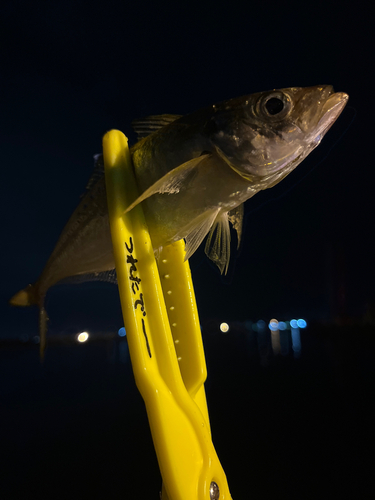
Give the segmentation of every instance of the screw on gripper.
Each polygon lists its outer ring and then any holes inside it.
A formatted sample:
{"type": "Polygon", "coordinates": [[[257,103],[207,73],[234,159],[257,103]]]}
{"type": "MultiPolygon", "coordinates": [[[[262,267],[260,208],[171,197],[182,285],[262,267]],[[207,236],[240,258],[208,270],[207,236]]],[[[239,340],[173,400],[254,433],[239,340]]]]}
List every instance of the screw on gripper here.
{"type": "Polygon", "coordinates": [[[217,484],[213,481],[212,480],[210,487],[210,500],[219,500],[220,494],[219,488],[217,484]]]}

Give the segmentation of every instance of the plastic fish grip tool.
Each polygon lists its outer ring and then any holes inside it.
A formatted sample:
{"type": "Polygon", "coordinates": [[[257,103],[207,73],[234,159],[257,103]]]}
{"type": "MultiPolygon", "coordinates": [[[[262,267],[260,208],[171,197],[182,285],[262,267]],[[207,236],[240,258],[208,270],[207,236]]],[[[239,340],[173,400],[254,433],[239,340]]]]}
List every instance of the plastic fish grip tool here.
{"type": "Polygon", "coordinates": [[[162,500],[231,500],[226,477],[218,458],[212,442],[204,385],[207,374],[201,334],[189,264],[184,259],[185,253],[183,240],[163,248],[156,264],[153,249],[141,206],[137,205],[128,213],[123,212],[139,196],[126,136],[120,131],[112,130],[103,137],[103,152],[110,224],[119,290],[130,355],[136,383],[145,403],[155,449],[163,481],[162,500]]]}

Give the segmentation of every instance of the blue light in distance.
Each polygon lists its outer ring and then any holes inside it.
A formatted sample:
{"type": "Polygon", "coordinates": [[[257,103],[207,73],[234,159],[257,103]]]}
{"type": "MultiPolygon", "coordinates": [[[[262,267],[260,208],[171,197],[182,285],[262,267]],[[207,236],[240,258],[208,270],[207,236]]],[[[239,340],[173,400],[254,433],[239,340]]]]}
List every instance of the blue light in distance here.
{"type": "Polygon", "coordinates": [[[307,325],[306,321],[303,319],[298,319],[297,322],[298,327],[301,328],[305,328],[307,325]]]}
{"type": "Polygon", "coordinates": [[[261,331],[265,329],[266,324],[264,320],[259,320],[257,323],[258,330],[261,331]]]}
{"type": "Polygon", "coordinates": [[[126,332],[124,327],[121,327],[118,331],[118,335],[121,337],[125,337],[126,336],[126,332]]]}
{"type": "Polygon", "coordinates": [[[268,324],[270,330],[273,331],[278,331],[279,329],[279,323],[276,319],[272,319],[269,324],[269,326],[268,324]]]}
{"type": "Polygon", "coordinates": [[[282,321],[280,321],[278,327],[279,325],[279,330],[283,330],[282,331],[286,329],[287,327],[286,323],[282,321]]]}
{"type": "Polygon", "coordinates": [[[290,322],[291,329],[292,328],[298,328],[298,325],[297,320],[293,319],[290,322]]]}
{"type": "Polygon", "coordinates": [[[291,333],[292,343],[292,347],[294,354],[294,355],[297,359],[300,355],[301,351],[301,346],[300,329],[298,328],[292,328],[291,333]]]}

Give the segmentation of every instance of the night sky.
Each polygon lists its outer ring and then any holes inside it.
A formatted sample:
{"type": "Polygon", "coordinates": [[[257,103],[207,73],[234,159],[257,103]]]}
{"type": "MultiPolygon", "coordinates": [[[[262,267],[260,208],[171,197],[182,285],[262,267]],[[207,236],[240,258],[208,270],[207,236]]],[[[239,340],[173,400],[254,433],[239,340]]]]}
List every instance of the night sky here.
{"type": "MultiPolygon", "coordinates": [[[[239,252],[233,251],[228,275],[222,278],[200,248],[190,261],[201,323],[213,320],[233,321],[301,317],[311,322],[361,322],[368,308],[375,302],[374,240],[374,108],[372,68],[374,40],[370,13],[358,3],[340,3],[327,1],[274,3],[260,2],[115,2],[89,3],[79,0],[59,2],[8,2],[0,11],[0,143],[2,163],[1,201],[4,224],[1,249],[0,312],[3,320],[0,338],[13,338],[25,331],[37,334],[37,310],[12,308],[6,303],[16,291],[37,280],[68,218],[77,205],[93,169],[93,155],[100,152],[104,132],[114,128],[122,130],[133,144],[136,138],[130,124],[133,119],[161,113],[185,114],[232,97],[275,88],[329,84],[349,94],[349,103],[317,149],[300,166],[276,187],[260,193],[246,203],[243,239],[239,252]]],[[[93,324],[116,331],[122,322],[116,286],[92,283],[76,286],[61,285],[50,292],[47,303],[52,333],[93,324]]]]}
{"type": "Polygon", "coordinates": [[[225,99],[272,88],[328,83],[350,95],[349,104],[321,144],[288,178],[271,190],[260,193],[246,204],[246,223],[242,245],[232,263],[227,277],[222,278],[200,251],[191,262],[201,315],[216,316],[219,310],[232,318],[253,319],[276,316],[304,315],[312,319],[328,319],[338,314],[337,285],[344,282],[345,303],[340,306],[348,316],[363,316],[368,301],[374,300],[373,240],[371,236],[374,220],[372,193],[374,170],[371,166],[371,85],[365,76],[369,62],[364,41],[367,34],[364,12],[350,12],[323,2],[305,5],[302,12],[297,9],[298,3],[274,10],[255,5],[202,2],[199,6],[162,3],[140,9],[122,3],[96,4],[88,9],[83,1],[50,4],[14,2],[2,13],[1,111],[1,147],[5,177],[0,187],[5,219],[1,283],[2,317],[11,319],[7,327],[17,331],[17,312],[5,306],[7,297],[38,277],[66,221],[77,204],[92,170],[94,154],[100,152],[102,135],[111,128],[121,129],[134,144],[135,137],[130,124],[133,119],[151,114],[171,113],[184,114],[225,99]]]}

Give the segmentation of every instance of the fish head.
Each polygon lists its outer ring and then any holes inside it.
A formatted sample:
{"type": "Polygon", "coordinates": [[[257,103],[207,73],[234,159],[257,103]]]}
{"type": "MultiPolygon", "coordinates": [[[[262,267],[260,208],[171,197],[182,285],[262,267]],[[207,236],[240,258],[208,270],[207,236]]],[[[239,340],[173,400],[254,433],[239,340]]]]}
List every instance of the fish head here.
{"type": "Polygon", "coordinates": [[[342,92],[335,93],[330,84],[305,88],[295,87],[254,94],[227,101],[213,107],[212,115],[205,125],[211,144],[218,154],[238,173],[245,178],[251,180],[275,177],[284,177],[293,169],[316,147],[342,111],[348,99],[348,95],[342,92]]]}

